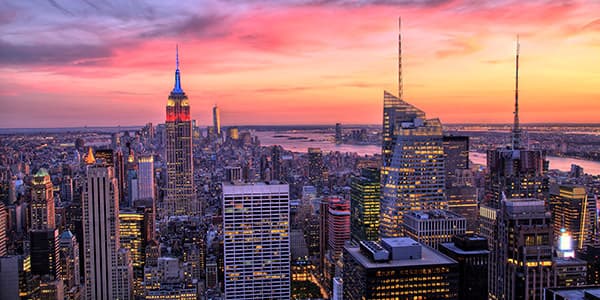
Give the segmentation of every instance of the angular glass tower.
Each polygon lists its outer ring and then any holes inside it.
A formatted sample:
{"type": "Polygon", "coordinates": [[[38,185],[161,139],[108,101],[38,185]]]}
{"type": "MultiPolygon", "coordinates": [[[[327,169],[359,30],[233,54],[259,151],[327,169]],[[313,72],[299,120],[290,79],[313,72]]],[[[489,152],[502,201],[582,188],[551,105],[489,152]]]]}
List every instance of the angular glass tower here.
{"type": "Polygon", "coordinates": [[[380,236],[385,237],[396,237],[402,235],[402,218],[405,211],[418,210],[445,209],[447,204],[444,194],[445,179],[443,139],[442,126],[438,119],[425,119],[425,113],[413,106],[386,92],[384,92],[384,126],[382,152],[382,194],[380,228],[380,236]]]}

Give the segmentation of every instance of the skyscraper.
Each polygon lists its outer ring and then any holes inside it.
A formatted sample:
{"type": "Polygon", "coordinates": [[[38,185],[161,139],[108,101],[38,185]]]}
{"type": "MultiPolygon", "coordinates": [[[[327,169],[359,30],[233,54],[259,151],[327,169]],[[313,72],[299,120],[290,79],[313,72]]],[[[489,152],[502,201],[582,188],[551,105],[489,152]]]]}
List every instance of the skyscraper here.
{"type": "Polygon", "coordinates": [[[219,136],[221,135],[221,129],[220,116],[220,112],[218,106],[215,105],[213,108],[213,124],[215,133],[219,136]]]}
{"type": "Polygon", "coordinates": [[[491,298],[500,299],[507,298],[505,268],[507,262],[504,256],[500,232],[502,211],[501,206],[503,199],[518,198],[533,198],[540,199],[543,203],[547,202],[548,192],[548,179],[547,175],[548,163],[545,159],[545,152],[540,150],[531,150],[524,148],[521,139],[522,132],[520,128],[518,112],[518,75],[519,45],[517,41],[514,122],[511,137],[511,142],[509,147],[487,151],[487,161],[488,173],[486,177],[486,195],[480,207],[479,215],[481,235],[487,238],[490,257],[488,284],[491,298]]]}
{"type": "Polygon", "coordinates": [[[361,171],[361,176],[353,177],[351,181],[351,233],[352,239],[359,241],[362,240],[378,240],[380,209],[380,170],[373,168],[363,168],[361,171]]]}
{"type": "Polygon", "coordinates": [[[553,232],[556,240],[561,234],[561,230],[565,230],[573,235],[575,246],[578,251],[584,250],[591,243],[591,229],[592,225],[588,208],[588,195],[585,186],[560,184],[553,184],[550,189],[549,203],[553,218],[553,232]]]}
{"type": "Polygon", "coordinates": [[[169,96],[166,108],[166,164],[167,178],[164,214],[168,216],[179,215],[198,214],[198,209],[193,178],[192,141],[192,125],[190,115],[189,99],[181,87],[178,52],[176,58],[175,85],[169,96]]]}
{"type": "Polygon", "coordinates": [[[68,230],[66,230],[61,234],[59,243],[60,249],[61,277],[64,283],[66,295],[79,295],[80,291],[80,269],[79,244],[75,236],[68,230]]]}
{"type": "Polygon", "coordinates": [[[543,299],[543,289],[554,286],[553,269],[553,249],[551,215],[547,209],[543,200],[533,199],[514,199],[506,199],[501,202],[498,218],[498,236],[499,242],[496,256],[491,258],[490,265],[495,265],[498,270],[497,274],[490,274],[490,281],[497,282],[490,289],[491,296],[496,299],[543,299]]]}
{"type": "MultiPolygon", "coordinates": [[[[400,236],[402,232],[402,226],[403,214],[408,211],[415,210],[446,209],[447,205],[444,193],[445,183],[444,155],[442,137],[442,125],[438,119],[424,120],[425,114],[411,105],[398,99],[400,103],[392,109],[390,114],[393,125],[393,134],[388,137],[384,136],[383,162],[382,173],[383,178],[380,227],[380,234],[384,237],[400,236]],[[386,144],[386,138],[391,138],[394,144],[389,153],[386,144]]],[[[391,95],[386,93],[386,97],[395,97],[391,95]]],[[[390,111],[387,107],[384,111],[390,111]]]]}
{"type": "Polygon", "coordinates": [[[126,184],[127,188],[126,199],[125,201],[121,201],[120,206],[133,207],[134,202],[138,200],[138,165],[132,148],[129,149],[129,154],[127,158],[127,165],[126,178],[127,176],[126,184]]]}
{"type": "Polygon", "coordinates": [[[271,299],[290,299],[290,254],[289,221],[289,185],[272,182],[271,183],[237,184],[223,183],[223,219],[225,283],[225,299],[263,299],[267,296],[271,299]]]}
{"type": "Polygon", "coordinates": [[[309,183],[317,188],[318,193],[321,193],[327,179],[327,173],[326,168],[323,161],[323,154],[321,148],[308,148],[308,175],[309,183]]]}
{"type": "Polygon", "coordinates": [[[134,283],[134,288],[136,295],[140,295],[143,293],[141,284],[143,280],[145,257],[146,255],[145,250],[149,239],[148,236],[147,224],[149,223],[147,219],[152,217],[152,214],[146,214],[143,208],[139,208],[137,209],[124,209],[119,211],[119,224],[120,246],[128,250],[132,262],[132,266],[134,283]]]}
{"type": "Polygon", "coordinates": [[[439,248],[440,252],[453,259],[459,263],[459,285],[458,292],[460,300],[484,300],[488,299],[488,288],[487,284],[489,252],[487,249],[487,242],[485,238],[475,235],[459,235],[452,238],[452,242],[439,244],[439,248]]]}
{"type": "Polygon", "coordinates": [[[31,269],[33,274],[42,276],[45,275],[50,275],[57,280],[60,274],[59,247],[59,236],[55,221],[55,209],[53,191],[53,186],[50,177],[46,169],[41,168],[35,175],[32,184],[31,219],[31,230],[29,234],[31,246],[31,269]]]}
{"type": "Polygon", "coordinates": [[[328,206],[328,215],[327,219],[328,225],[328,248],[333,259],[336,260],[340,258],[343,250],[344,243],[350,239],[350,203],[346,200],[339,197],[329,197],[328,206]]]}
{"type": "Polygon", "coordinates": [[[155,195],[154,172],[154,162],[153,155],[142,155],[138,157],[138,199],[143,200],[151,200],[154,202],[155,195]]]}
{"type": "Polygon", "coordinates": [[[384,96],[383,123],[382,164],[381,176],[382,184],[382,193],[380,227],[380,233],[382,237],[393,237],[402,235],[402,217],[404,212],[412,210],[429,209],[446,209],[447,203],[444,194],[444,176],[445,178],[442,126],[438,119],[426,119],[425,112],[402,100],[401,38],[399,34],[399,96],[397,97],[385,91],[384,96]]]}
{"type": "Polygon", "coordinates": [[[48,174],[47,170],[42,168],[35,175],[33,179],[31,209],[31,230],[38,230],[55,229],[55,206],[53,192],[53,185],[50,179],[50,175],[48,174]]]}
{"type": "Polygon", "coordinates": [[[119,197],[118,184],[114,174],[113,167],[100,164],[88,166],[87,173],[87,178],[84,189],[83,211],[85,266],[85,283],[86,299],[113,299],[120,295],[118,283],[120,283],[119,274],[116,270],[118,263],[118,251],[120,246],[119,223],[119,197]]]}

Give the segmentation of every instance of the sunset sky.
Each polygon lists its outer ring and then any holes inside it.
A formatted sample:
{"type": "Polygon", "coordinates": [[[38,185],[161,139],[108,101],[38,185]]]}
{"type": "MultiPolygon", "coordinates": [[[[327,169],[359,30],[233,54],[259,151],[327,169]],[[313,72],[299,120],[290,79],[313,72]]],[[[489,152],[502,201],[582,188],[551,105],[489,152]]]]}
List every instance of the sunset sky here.
{"type": "Polygon", "coordinates": [[[190,99],[192,116],[200,124],[210,124],[212,105],[219,105],[223,125],[264,124],[381,124],[383,90],[397,93],[397,54],[398,16],[402,16],[404,99],[427,112],[428,117],[438,117],[445,123],[478,122],[511,123],[514,97],[514,60],[516,34],[521,36],[521,122],[600,122],[600,1],[520,0],[385,0],[355,1],[333,0],[249,1],[227,0],[185,1],[137,0],[74,1],[68,0],[0,1],[0,127],[48,127],[134,125],[164,122],[166,99],[173,86],[175,62],[175,45],[179,43],[182,85],[190,99]]]}

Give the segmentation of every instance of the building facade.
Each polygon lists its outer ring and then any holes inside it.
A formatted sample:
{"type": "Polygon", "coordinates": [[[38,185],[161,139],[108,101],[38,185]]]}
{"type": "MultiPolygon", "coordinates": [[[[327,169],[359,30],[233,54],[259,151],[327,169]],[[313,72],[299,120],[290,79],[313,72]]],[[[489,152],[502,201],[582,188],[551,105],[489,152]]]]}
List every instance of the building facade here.
{"type": "Polygon", "coordinates": [[[582,251],[590,245],[591,241],[591,229],[593,225],[589,212],[588,205],[588,195],[585,187],[580,185],[558,184],[553,184],[550,189],[549,203],[553,218],[553,232],[556,239],[561,235],[561,230],[565,230],[571,234],[575,243],[575,246],[578,251],[582,251]]]}
{"type": "Polygon", "coordinates": [[[412,211],[405,214],[404,219],[404,231],[406,236],[414,239],[420,243],[437,249],[440,243],[446,243],[452,241],[452,236],[465,234],[467,222],[465,218],[447,210],[430,210],[428,211],[412,211]]]}
{"type": "Polygon", "coordinates": [[[380,233],[382,237],[394,237],[403,235],[402,221],[404,213],[413,210],[446,209],[447,205],[444,193],[445,183],[444,153],[443,144],[442,125],[438,119],[425,119],[424,112],[386,92],[384,96],[384,116],[382,182],[382,193],[380,227],[380,233]]]}
{"type": "Polygon", "coordinates": [[[487,281],[489,252],[487,249],[487,240],[483,237],[475,235],[459,235],[452,238],[452,242],[439,244],[439,248],[440,252],[457,261],[459,265],[459,285],[458,292],[460,300],[484,300],[488,299],[488,285],[487,281]]]}
{"type": "Polygon", "coordinates": [[[155,197],[155,192],[154,169],[154,162],[153,155],[143,155],[138,157],[138,191],[137,195],[138,199],[143,200],[150,200],[154,201],[155,197]]]}
{"type": "Polygon", "coordinates": [[[351,179],[351,191],[350,195],[351,203],[351,237],[355,240],[377,240],[379,231],[380,205],[380,171],[373,168],[365,168],[361,170],[361,175],[351,179]]]}
{"type": "Polygon", "coordinates": [[[86,299],[114,299],[120,294],[118,285],[120,281],[116,270],[118,263],[118,251],[120,247],[119,220],[119,194],[117,181],[114,175],[113,167],[100,164],[87,166],[87,178],[84,188],[83,213],[85,268],[85,285],[86,299]]]}
{"type": "Polygon", "coordinates": [[[223,183],[223,214],[225,285],[225,299],[264,299],[266,294],[271,299],[290,299],[290,270],[289,185],[272,182],[270,183],[236,184],[223,183]]]}

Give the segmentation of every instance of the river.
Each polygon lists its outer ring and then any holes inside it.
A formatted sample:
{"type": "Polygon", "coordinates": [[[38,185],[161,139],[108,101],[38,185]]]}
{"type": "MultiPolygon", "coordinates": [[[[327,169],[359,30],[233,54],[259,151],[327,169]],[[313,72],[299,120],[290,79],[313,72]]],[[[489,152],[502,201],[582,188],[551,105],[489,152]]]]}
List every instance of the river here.
{"type": "MultiPolygon", "coordinates": [[[[325,152],[338,151],[343,153],[348,152],[353,152],[362,155],[381,154],[381,147],[377,145],[358,145],[344,144],[338,145],[334,143],[333,134],[324,134],[311,131],[256,131],[252,133],[258,137],[262,145],[266,146],[277,145],[281,145],[284,149],[295,152],[306,152],[309,147],[321,148],[325,152]]],[[[600,174],[600,162],[571,158],[548,156],[549,168],[564,171],[569,171],[572,164],[576,164],[582,167],[585,173],[596,175],[600,174]]],[[[486,165],[486,153],[470,152],[470,158],[473,163],[486,165]]]]}

